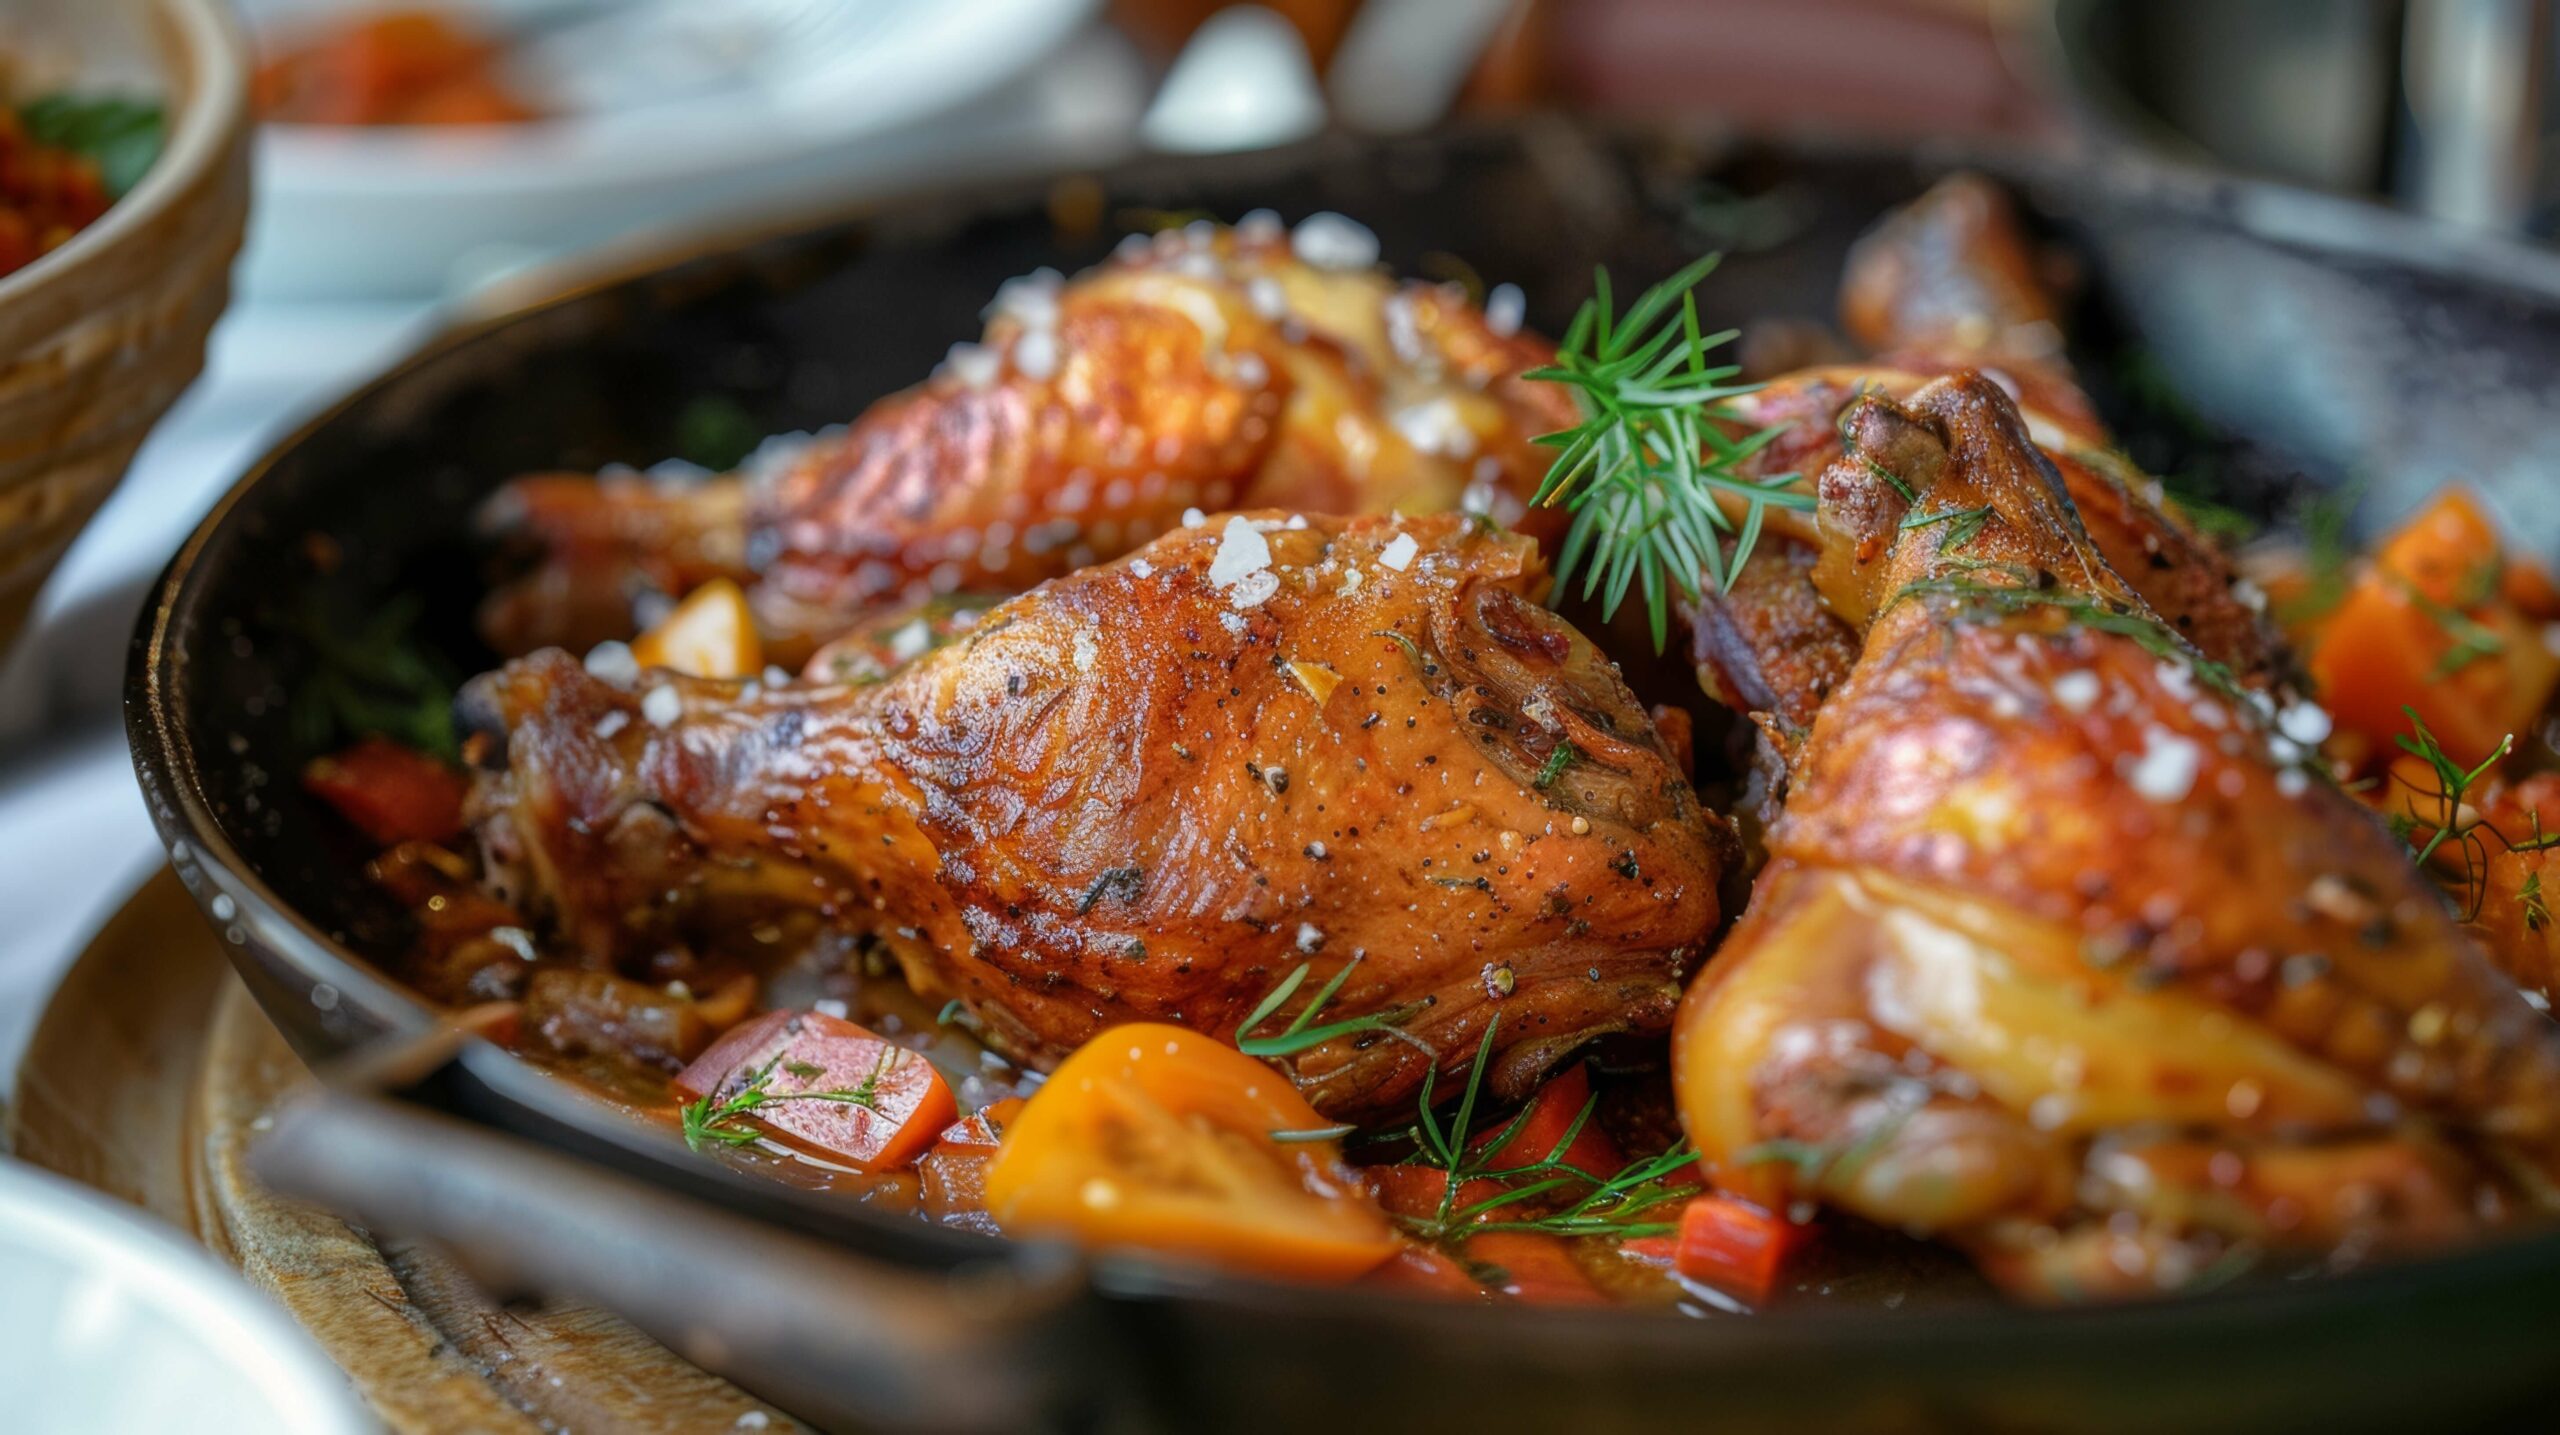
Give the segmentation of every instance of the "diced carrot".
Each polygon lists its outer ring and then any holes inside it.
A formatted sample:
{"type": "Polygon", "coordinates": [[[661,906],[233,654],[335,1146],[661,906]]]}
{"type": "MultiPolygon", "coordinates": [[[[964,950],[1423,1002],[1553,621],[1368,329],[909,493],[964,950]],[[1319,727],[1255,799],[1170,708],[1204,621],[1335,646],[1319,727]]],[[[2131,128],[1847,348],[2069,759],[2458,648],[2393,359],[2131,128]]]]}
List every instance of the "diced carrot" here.
{"type": "Polygon", "coordinates": [[[1676,1266],[1680,1238],[1675,1234],[1658,1236],[1640,1237],[1623,1240],[1618,1243],[1619,1252],[1625,1258],[1666,1269],[1676,1266]]]}
{"type": "MultiPolygon", "coordinates": [[[[1416,1219],[1432,1219],[1438,1215],[1449,1182],[1448,1172],[1435,1167],[1416,1165],[1389,1165],[1365,1168],[1361,1174],[1379,1205],[1391,1214],[1416,1219]]],[[[1501,1194],[1507,1187],[1491,1180],[1473,1179],[1462,1184],[1452,1209],[1460,1209],[1501,1194]]]]}
{"type": "Polygon", "coordinates": [[[1550,1078],[1515,1123],[1496,1127],[1477,1138],[1477,1145],[1488,1146],[1485,1164],[1496,1169],[1532,1165],[1557,1153],[1569,1132],[1573,1132],[1571,1143],[1560,1153],[1563,1164],[1604,1181],[1626,1164],[1614,1143],[1594,1122],[1585,1119],[1577,1132],[1573,1129],[1592,1099],[1588,1069],[1579,1062],[1550,1078]]]}
{"type": "Polygon", "coordinates": [[[644,667],[661,667],[702,678],[741,678],[759,672],[763,663],[761,644],[746,597],[734,581],[718,577],[697,587],[666,617],[631,644],[633,656],[644,667]]]}
{"type": "Polygon", "coordinates": [[[1775,1289],[1785,1264],[1810,1230],[1735,1198],[1710,1194],[1692,1199],[1682,1212],[1674,1259],[1680,1274],[1712,1285],[1756,1304],[1765,1301],[1775,1289]]]}
{"type": "Polygon", "coordinates": [[[892,1170],[912,1163],[958,1115],[949,1086],[926,1058],[848,1021],[814,1012],[776,1011],[735,1026],[674,1079],[673,1086],[682,1097],[725,1103],[761,1079],[766,1096],[732,1117],[751,1124],[783,1144],[867,1171],[892,1170]]]}
{"type": "Polygon", "coordinates": [[[1021,1098],[1006,1098],[965,1116],[945,1129],[919,1163],[923,1199],[928,1210],[939,1220],[985,1215],[985,1172],[1002,1142],[1005,1128],[1025,1104],[1021,1098]]]}
{"type": "Polygon", "coordinates": [[[1502,1231],[1472,1237],[1463,1244],[1463,1255],[1484,1271],[1495,1290],[1528,1303],[1555,1305],[1604,1305],[1610,1300],[1579,1267],[1563,1238],[1536,1232],[1502,1231]]]}
{"type": "Polygon", "coordinates": [[[2506,735],[2526,731],[2560,682],[2560,659],[2544,641],[2542,613],[2551,597],[2548,577],[2503,553],[2487,517],[2464,489],[2448,489],[2386,541],[2321,631],[2310,665],[2322,701],[2341,728],[2360,736],[2372,752],[2388,753],[2409,725],[2402,708],[2415,709],[2452,759],[2469,767],[2487,758],[2506,735]]]}
{"type": "Polygon", "coordinates": [[[459,834],[464,826],[464,804],[468,789],[461,775],[433,757],[386,738],[370,735],[344,751],[312,760],[301,775],[304,790],[327,804],[376,843],[388,847],[407,841],[439,842],[459,834]]]}
{"type": "Polygon", "coordinates": [[[1483,1298],[1488,1292],[1459,1262],[1433,1247],[1409,1244],[1390,1260],[1363,1279],[1365,1284],[1417,1293],[1467,1299],[1483,1298]]]}

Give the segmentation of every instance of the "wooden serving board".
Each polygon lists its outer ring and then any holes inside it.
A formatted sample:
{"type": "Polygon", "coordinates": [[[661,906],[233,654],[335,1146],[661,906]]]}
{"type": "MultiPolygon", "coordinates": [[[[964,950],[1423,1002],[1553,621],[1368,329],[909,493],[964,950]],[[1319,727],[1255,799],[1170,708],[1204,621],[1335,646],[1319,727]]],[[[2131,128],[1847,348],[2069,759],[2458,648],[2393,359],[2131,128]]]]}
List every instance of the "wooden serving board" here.
{"type": "Polygon", "coordinates": [[[240,985],[179,883],[165,870],[153,878],[99,933],[58,988],[21,1062],[15,1105],[0,1115],[0,1148],[132,1202],[194,1235],[285,1306],[340,1366],[394,1432],[707,1431],[800,1428],[786,1416],[688,1363],[606,1312],[572,1303],[493,1303],[434,1251],[378,1242],[323,1211],[268,1194],[247,1173],[245,1155],[275,1101],[311,1077],[240,985]]]}

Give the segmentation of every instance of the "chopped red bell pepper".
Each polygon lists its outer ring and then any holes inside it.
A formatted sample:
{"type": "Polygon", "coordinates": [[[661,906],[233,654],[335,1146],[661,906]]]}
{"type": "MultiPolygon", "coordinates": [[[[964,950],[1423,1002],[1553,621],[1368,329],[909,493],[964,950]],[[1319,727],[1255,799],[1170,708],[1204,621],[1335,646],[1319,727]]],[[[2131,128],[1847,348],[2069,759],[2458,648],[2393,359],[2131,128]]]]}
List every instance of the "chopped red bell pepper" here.
{"type": "Polygon", "coordinates": [[[369,736],[341,752],[312,760],[303,771],[302,785],[309,794],[325,802],[375,842],[386,848],[405,841],[441,842],[459,834],[464,828],[464,804],[468,789],[462,776],[434,757],[384,737],[369,736]]]}

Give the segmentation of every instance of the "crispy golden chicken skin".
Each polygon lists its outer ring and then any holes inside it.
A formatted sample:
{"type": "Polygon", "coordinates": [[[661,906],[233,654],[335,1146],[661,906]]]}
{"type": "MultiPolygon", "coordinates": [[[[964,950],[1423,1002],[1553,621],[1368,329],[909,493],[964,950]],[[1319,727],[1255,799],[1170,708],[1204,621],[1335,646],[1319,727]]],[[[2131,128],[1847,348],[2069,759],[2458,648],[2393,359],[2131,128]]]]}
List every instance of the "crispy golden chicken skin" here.
{"type": "Polygon", "coordinates": [[[1981,375],[1958,375],[1899,402],[1863,400],[1848,422],[1859,452],[1822,474],[1817,586],[1863,642],[1854,667],[1812,718],[1749,910],[1686,998],[1674,1040],[1683,1122],[1720,1182],[1776,1204],[1809,1199],[1969,1247],[2009,1289],[2050,1299],[2176,1288],[2259,1252],[2315,1253],[2333,1259],[2444,1242],[2495,1224],[2560,1174],[2560,1033],[2486,961],[2379,821],[2304,765],[2303,724],[2185,639],[2094,541],[2074,497],[2004,390],[1981,375]],[[1931,516],[1977,509],[1987,513],[1966,538],[1931,516]]]}
{"type": "MultiPolygon", "coordinates": [[[[1795,370],[1732,402],[1739,430],[1782,427],[1782,436],[1754,456],[1752,473],[1817,475],[1854,450],[1850,409],[1865,398],[1905,400],[1945,375],[1983,372],[2015,401],[2031,440],[2058,472],[2089,542],[2147,603],[2208,656],[2256,683],[2283,677],[2287,659],[2260,606],[2241,601],[2247,589],[2225,555],[2176,515],[2157,484],[2116,452],[2061,353],[2060,311],[2014,208],[2000,188],[1980,176],[1958,173],[1886,219],[1852,251],[1842,282],[1842,323],[1877,358],[1795,370]]],[[[1859,640],[1807,581],[1813,552],[1827,543],[1814,515],[1772,513],[1770,545],[1730,592],[1685,601],[1682,610],[1702,684],[1710,694],[1745,713],[1757,713],[1785,739],[1802,731],[1856,656],[1859,640]]],[[[1973,523],[1959,514],[1946,519],[1960,535],[1973,523]]]]}
{"type": "Polygon", "coordinates": [[[876,606],[961,590],[1014,591],[1130,550],[1179,524],[1183,512],[1280,505],[1308,512],[1433,512],[1469,505],[1517,524],[1547,464],[1530,440],[1576,420],[1562,391],[1518,377],[1554,357],[1547,342],[1490,319],[1453,286],[1394,281],[1369,264],[1309,263],[1275,221],[1231,229],[1202,224],[1132,242],[1110,261],[1068,282],[1049,272],[1007,283],[990,308],[982,342],[960,346],[934,376],[756,472],[687,485],[637,477],[531,476],[500,492],[485,513],[488,528],[539,547],[547,561],[490,599],[482,626],[502,652],[626,636],[634,590],[677,593],[720,573],[750,582],[760,625],[794,657],[876,606]]]}
{"type": "Polygon", "coordinates": [[[870,684],[739,685],[652,672],[618,687],[558,650],[536,653],[472,684],[464,711],[504,737],[473,803],[489,865],[593,963],[629,961],[691,926],[748,920],[758,905],[809,909],[881,940],[922,993],[960,997],[1000,1048],[1045,1065],[1116,1023],[1166,1020],[1225,1037],[1302,961],[1319,980],[1354,964],[1325,1019],[1396,1012],[1394,1029],[1338,1038],[1295,1057],[1295,1079],[1330,1115],[1373,1115],[1409,1104],[1426,1069],[1461,1067],[1498,1013],[1497,1089],[1517,1094],[1572,1047],[1599,1033],[1664,1031],[1685,977],[1718,927],[1717,882],[1733,860],[1730,828],[1702,809],[1615,667],[1538,601],[1549,579],[1533,540],[1463,518],[1305,518],[1270,511],[1218,517],[999,605],[965,635],[870,684]]]}

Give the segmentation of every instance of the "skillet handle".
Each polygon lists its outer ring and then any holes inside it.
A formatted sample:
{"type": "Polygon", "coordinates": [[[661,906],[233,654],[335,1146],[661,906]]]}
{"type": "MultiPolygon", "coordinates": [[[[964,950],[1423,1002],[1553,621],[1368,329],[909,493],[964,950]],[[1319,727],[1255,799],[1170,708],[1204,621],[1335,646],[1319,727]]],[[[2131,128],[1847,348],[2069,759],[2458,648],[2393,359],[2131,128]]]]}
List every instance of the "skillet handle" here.
{"type": "Polygon", "coordinates": [[[985,1270],[940,1275],[875,1262],[464,1122],[376,1096],[324,1088],[288,1103],[251,1156],[252,1169],[277,1191],[310,1200],[375,1230],[434,1241],[495,1291],[567,1293],[614,1311],[688,1359],[826,1427],[960,1432],[1034,1430],[1058,1424],[1071,1397],[1062,1386],[1077,1367],[1066,1317],[1083,1285],[1071,1260],[1044,1269],[1036,1251],[985,1270]]]}

